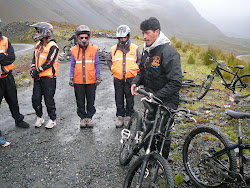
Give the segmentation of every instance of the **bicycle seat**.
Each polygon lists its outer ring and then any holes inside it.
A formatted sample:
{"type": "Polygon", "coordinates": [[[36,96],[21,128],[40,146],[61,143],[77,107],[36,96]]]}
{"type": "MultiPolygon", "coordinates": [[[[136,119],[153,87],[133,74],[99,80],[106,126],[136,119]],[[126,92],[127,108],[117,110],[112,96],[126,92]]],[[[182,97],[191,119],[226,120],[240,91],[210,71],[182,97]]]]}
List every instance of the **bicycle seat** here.
{"type": "Polygon", "coordinates": [[[236,65],[235,68],[242,69],[244,69],[244,66],[242,65],[236,65]]]}
{"type": "Polygon", "coordinates": [[[236,119],[250,118],[250,113],[237,112],[229,109],[227,109],[225,110],[226,114],[227,114],[233,118],[236,119]]]}

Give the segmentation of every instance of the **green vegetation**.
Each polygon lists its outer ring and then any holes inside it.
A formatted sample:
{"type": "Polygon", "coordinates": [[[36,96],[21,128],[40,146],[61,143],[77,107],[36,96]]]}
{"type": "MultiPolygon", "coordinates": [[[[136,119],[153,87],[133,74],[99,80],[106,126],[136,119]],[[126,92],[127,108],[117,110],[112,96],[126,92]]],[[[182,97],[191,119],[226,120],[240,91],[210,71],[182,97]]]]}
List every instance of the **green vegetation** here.
{"type": "Polygon", "coordinates": [[[183,181],[183,176],[179,171],[175,177],[175,181],[177,186],[181,184],[183,181]]]}

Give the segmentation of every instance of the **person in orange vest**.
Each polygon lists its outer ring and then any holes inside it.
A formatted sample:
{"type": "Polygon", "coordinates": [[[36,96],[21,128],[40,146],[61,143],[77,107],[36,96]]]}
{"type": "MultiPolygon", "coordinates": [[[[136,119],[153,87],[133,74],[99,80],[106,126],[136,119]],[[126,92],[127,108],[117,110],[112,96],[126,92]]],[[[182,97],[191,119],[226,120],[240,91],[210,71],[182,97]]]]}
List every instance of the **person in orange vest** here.
{"type": "Polygon", "coordinates": [[[118,43],[111,48],[111,53],[108,59],[108,65],[110,69],[113,74],[114,79],[115,99],[117,110],[116,115],[117,117],[116,128],[120,128],[127,125],[131,117],[134,112],[134,97],[131,93],[130,89],[132,80],[136,76],[139,69],[139,65],[141,60],[141,55],[139,51],[138,46],[130,42],[130,38],[131,32],[130,28],[126,25],[120,25],[117,29],[116,34],[117,40],[118,38],[118,43]],[[124,100],[124,96],[126,100],[126,105],[125,107],[124,100]]]}
{"type": "Polygon", "coordinates": [[[98,47],[90,43],[89,43],[91,32],[88,26],[84,25],[80,25],[75,31],[75,35],[77,39],[77,45],[71,48],[72,55],[71,56],[70,78],[69,85],[73,87],[75,94],[77,106],[77,113],[80,118],[80,128],[92,128],[94,124],[92,118],[96,111],[94,104],[95,100],[96,87],[101,83],[100,73],[100,69],[98,51],[98,47]]]}
{"type": "MultiPolygon", "coordinates": [[[[15,119],[15,124],[17,127],[28,128],[29,124],[24,121],[24,116],[20,113],[19,108],[17,95],[17,91],[14,78],[12,72],[14,68],[14,64],[13,63],[15,60],[15,53],[10,41],[9,42],[8,38],[2,35],[1,26],[1,18],[0,21],[0,106],[3,98],[4,97],[8,105],[13,118],[15,119]]],[[[0,143],[6,144],[6,142],[2,142],[0,143]]],[[[5,117],[0,117],[3,118],[5,117]]]]}
{"type": "Polygon", "coordinates": [[[30,74],[34,80],[32,100],[32,104],[35,111],[37,117],[35,125],[37,128],[41,127],[44,122],[42,107],[42,97],[44,97],[45,105],[46,105],[48,114],[50,118],[45,127],[45,128],[50,129],[56,126],[56,110],[54,96],[56,88],[56,79],[58,75],[58,60],[59,48],[56,41],[53,37],[53,26],[49,23],[43,22],[39,22],[29,26],[36,29],[36,35],[32,36],[33,40],[37,43],[35,47],[34,55],[32,61],[31,69],[30,74]]]}

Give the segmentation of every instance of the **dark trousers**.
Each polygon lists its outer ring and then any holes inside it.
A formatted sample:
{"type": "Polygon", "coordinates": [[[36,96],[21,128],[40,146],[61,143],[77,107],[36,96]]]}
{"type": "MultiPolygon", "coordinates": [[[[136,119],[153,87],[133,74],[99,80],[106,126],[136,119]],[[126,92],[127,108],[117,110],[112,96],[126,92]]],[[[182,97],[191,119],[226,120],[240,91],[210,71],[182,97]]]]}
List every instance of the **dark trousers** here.
{"type": "Polygon", "coordinates": [[[34,80],[33,92],[32,99],[32,104],[37,116],[40,117],[42,117],[43,113],[42,108],[42,97],[44,97],[44,101],[47,109],[48,114],[51,120],[55,120],[56,118],[56,110],[54,96],[56,88],[56,78],[44,77],[42,77],[38,80],[34,80]]]}
{"type": "Polygon", "coordinates": [[[77,106],[77,112],[78,116],[82,119],[87,118],[92,118],[96,111],[94,104],[95,100],[95,98],[96,84],[74,84],[74,88],[76,100],[77,106]],[[85,98],[87,101],[87,105],[85,105],[85,98]]]}
{"type": "Polygon", "coordinates": [[[116,114],[117,118],[119,116],[125,117],[126,116],[132,116],[132,115],[134,112],[134,97],[131,93],[131,83],[133,79],[134,78],[123,79],[125,80],[120,80],[116,78],[114,78],[115,99],[117,110],[116,114]],[[126,100],[126,106],[125,108],[124,100],[124,96],[126,100]]]}
{"type": "MultiPolygon", "coordinates": [[[[171,120],[169,126],[166,131],[167,131],[166,138],[163,148],[162,152],[162,156],[166,159],[168,158],[170,150],[171,140],[171,127],[174,121],[175,120],[171,120]]],[[[162,141],[158,140],[157,143],[152,144],[151,149],[151,150],[155,150],[157,146],[158,151],[159,151],[162,144],[162,141]]],[[[164,132],[166,128],[166,125],[169,119],[169,117],[167,114],[163,121],[163,124],[161,132],[164,132]]],[[[164,103],[164,105],[168,107],[173,109],[177,109],[178,107],[178,105],[173,103],[164,103]]],[[[152,117],[153,115],[155,118],[156,108],[154,114],[150,114],[150,121],[152,117]]]]}
{"type": "Polygon", "coordinates": [[[25,118],[24,117],[19,111],[19,108],[17,96],[17,91],[14,78],[11,72],[10,72],[7,77],[1,78],[0,79],[0,105],[4,96],[6,101],[9,106],[9,108],[13,118],[16,120],[14,121],[21,121],[25,118]]]}

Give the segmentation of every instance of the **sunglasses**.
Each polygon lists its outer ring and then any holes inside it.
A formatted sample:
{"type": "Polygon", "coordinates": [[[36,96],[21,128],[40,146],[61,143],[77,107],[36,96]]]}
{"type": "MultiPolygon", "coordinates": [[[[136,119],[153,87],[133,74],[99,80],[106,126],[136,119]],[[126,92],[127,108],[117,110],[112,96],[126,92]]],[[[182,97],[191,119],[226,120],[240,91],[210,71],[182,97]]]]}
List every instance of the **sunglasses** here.
{"type": "Polygon", "coordinates": [[[78,36],[78,38],[82,40],[83,39],[88,39],[90,37],[82,37],[78,36]]]}

